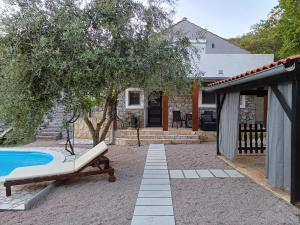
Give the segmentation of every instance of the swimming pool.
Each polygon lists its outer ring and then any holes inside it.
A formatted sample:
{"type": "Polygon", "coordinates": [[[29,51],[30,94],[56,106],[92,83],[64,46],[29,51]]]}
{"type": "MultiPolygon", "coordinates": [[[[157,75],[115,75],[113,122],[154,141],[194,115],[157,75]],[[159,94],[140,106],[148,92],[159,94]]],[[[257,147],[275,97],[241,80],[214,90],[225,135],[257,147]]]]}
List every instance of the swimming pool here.
{"type": "Polygon", "coordinates": [[[0,153],[0,176],[6,176],[11,173],[14,169],[18,167],[22,167],[38,165],[42,165],[50,163],[54,158],[52,154],[37,151],[23,150],[17,150],[19,151],[11,150],[1,150],[0,153]]]}

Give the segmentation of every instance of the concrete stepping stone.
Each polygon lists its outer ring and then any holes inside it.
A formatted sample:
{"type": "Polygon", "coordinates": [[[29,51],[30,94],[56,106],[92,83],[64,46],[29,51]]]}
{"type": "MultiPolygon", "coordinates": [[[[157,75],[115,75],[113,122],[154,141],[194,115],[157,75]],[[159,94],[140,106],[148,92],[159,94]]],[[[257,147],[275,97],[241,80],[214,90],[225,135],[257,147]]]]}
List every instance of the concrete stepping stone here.
{"type": "Polygon", "coordinates": [[[170,184],[170,183],[169,179],[142,179],[142,183],[141,183],[142,185],[147,184],[170,184]]]}
{"type": "Polygon", "coordinates": [[[162,159],[166,160],[166,156],[147,156],[147,159],[162,159]]]}
{"type": "Polygon", "coordinates": [[[148,190],[148,191],[150,190],[155,191],[159,190],[160,191],[169,191],[171,190],[170,185],[141,185],[140,188],[141,191],[145,191],[148,190]]]}
{"type": "Polygon", "coordinates": [[[162,206],[172,206],[172,198],[138,198],[136,204],[136,205],[141,206],[155,206],[153,205],[162,206]]]}
{"type": "Polygon", "coordinates": [[[182,170],[171,170],[169,171],[170,173],[170,177],[173,178],[184,178],[184,176],[182,170]]]}
{"type": "Polygon", "coordinates": [[[211,169],[210,172],[216,177],[221,178],[225,178],[230,176],[223,171],[224,170],[218,169],[211,169]]]}
{"type": "Polygon", "coordinates": [[[166,156],[162,155],[149,155],[148,154],[147,159],[150,158],[159,158],[166,159],[166,156]]]}
{"type": "Polygon", "coordinates": [[[134,216],[132,220],[132,221],[131,225],[175,225],[175,221],[174,216],[134,216]]]}
{"type": "Polygon", "coordinates": [[[158,178],[161,179],[165,179],[169,178],[169,175],[165,174],[145,174],[144,173],[143,178],[154,179],[158,178]]]}
{"type": "Polygon", "coordinates": [[[230,177],[239,177],[237,178],[241,177],[245,177],[237,171],[235,170],[224,170],[226,174],[227,173],[230,177]]]}
{"type": "Polygon", "coordinates": [[[152,162],[146,162],[146,166],[167,166],[167,164],[165,161],[164,163],[160,162],[154,162],[156,163],[152,162]]]}
{"type": "Polygon", "coordinates": [[[139,191],[138,197],[141,198],[151,198],[149,197],[155,198],[153,197],[162,198],[171,197],[171,191],[139,191]]]}
{"type": "Polygon", "coordinates": [[[163,148],[152,148],[147,151],[149,152],[165,152],[165,149],[163,148]]]}
{"type": "Polygon", "coordinates": [[[205,178],[214,177],[214,175],[208,170],[196,170],[196,171],[200,177],[201,178],[205,178]]]}
{"type": "Polygon", "coordinates": [[[149,147],[149,149],[151,149],[155,147],[156,148],[163,148],[164,150],[164,144],[150,144],[149,147]]]}
{"type": "Polygon", "coordinates": [[[165,155],[164,151],[160,152],[152,152],[147,154],[147,156],[156,155],[154,156],[159,155],[161,155],[159,154],[165,155]]]}
{"type": "Polygon", "coordinates": [[[139,215],[144,216],[142,215],[153,216],[172,216],[174,215],[173,208],[172,206],[136,206],[134,211],[134,215],[136,216],[139,215]]]}
{"type": "Polygon", "coordinates": [[[163,159],[155,159],[151,160],[146,160],[146,163],[167,163],[167,161],[163,159]]]}
{"type": "Polygon", "coordinates": [[[168,163],[147,163],[147,161],[145,166],[165,166],[166,168],[167,164],[168,163]]]}
{"type": "Polygon", "coordinates": [[[165,160],[166,162],[166,158],[158,157],[154,157],[156,158],[150,157],[152,158],[147,158],[146,161],[147,162],[155,160],[165,160]]]}
{"type": "Polygon", "coordinates": [[[166,166],[145,166],[145,169],[148,170],[154,169],[157,170],[157,169],[160,170],[161,169],[162,170],[166,170],[169,168],[166,166]]]}
{"type": "Polygon", "coordinates": [[[167,174],[168,176],[168,170],[144,170],[144,174],[167,174]]]}
{"type": "Polygon", "coordinates": [[[183,171],[185,178],[199,178],[199,177],[195,170],[183,170],[183,171]]]}

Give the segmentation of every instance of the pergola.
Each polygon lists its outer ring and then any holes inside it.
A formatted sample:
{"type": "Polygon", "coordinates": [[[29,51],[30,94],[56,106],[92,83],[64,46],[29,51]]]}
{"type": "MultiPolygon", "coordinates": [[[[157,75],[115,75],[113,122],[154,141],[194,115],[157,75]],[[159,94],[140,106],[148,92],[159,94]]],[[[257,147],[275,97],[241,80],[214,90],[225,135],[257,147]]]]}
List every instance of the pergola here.
{"type": "Polygon", "coordinates": [[[268,95],[267,130],[266,172],[269,183],[273,186],[283,188],[290,191],[291,204],[300,204],[300,55],[295,55],[255,69],[234,77],[213,83],[205,90],[217,93],[217,154],[221,154],[232,161],[235,158],[237,150],[239,118],[239,97],[241,94],[262,96],[268,95]]]}

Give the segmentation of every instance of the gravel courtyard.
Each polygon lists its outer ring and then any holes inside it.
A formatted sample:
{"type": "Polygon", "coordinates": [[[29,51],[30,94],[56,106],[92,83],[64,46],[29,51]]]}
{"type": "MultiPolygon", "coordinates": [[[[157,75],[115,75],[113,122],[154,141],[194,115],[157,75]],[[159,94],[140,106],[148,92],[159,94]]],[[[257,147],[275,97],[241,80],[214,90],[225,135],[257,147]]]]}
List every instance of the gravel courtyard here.
{"type": "MultiPolygon", "coordinates": [[[[23,224],[28,225],[107,225],[130,225],[143,173],[148,146],[137,147],[121,146],[110,146],[108,156],[112,161],[112,165],[116,170],[117,181],[113,183],[107,182],[107,176],[98,176],[68,181],[56,188],[36,207],[28,211],[10,212],[11,211],[0,212],[0,224],[7,225],[23,224]]],[[[241,178],[212,178],[190,179],[171,179],[171,188],[176,225],[204,225],[208,224],[223,225],[242,225],[246,224],[253,225],[299,224],[299,210],[279,199],[272,194],[253,182],[247,177],[241,178]]],[[[168,169],[230,169],[224,162],[215,156],[215,143],[205,143],[198,145],[165,145],[168,164],[168,169]]],[[[40,146],[36,143],[30,146],[40,146]]]]}
{"type": "MultiPolygon", "coordinates": [[[[242,178],[213,178],[191,179],[171,179],[172,196],[176,222],[177,225],[198,225],[202,224],[235,225],[255,225],[300,224],[299,210],[287,203],[279,199],[269,192],[255,183],[247,177],[242,178]]],[[[204,143],[200,145],[167,145],[166,150],[169,169],[228,169],[230,167],[217,157],[214,143],[204,143]]]]}

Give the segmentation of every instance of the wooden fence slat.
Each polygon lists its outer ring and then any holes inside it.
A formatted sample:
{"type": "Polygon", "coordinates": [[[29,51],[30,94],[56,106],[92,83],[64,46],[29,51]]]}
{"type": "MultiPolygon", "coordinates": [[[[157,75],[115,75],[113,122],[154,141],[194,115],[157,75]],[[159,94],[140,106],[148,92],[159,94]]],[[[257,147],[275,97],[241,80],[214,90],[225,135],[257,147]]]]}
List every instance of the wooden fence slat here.
{"type": "Polygon", "coordinates": [[[264,141],[264,136],[266,132],[266,129],[265,129],[263,124],[259,123],[260,124],[250,124],[242,123],[244,124],[239,124],[239,145],[238,149],[239,153],[250,154],[256,153],[256,154],[260,153],[264,153],[265,149],[266,149],[264,141]]]}

